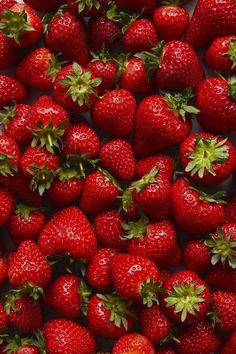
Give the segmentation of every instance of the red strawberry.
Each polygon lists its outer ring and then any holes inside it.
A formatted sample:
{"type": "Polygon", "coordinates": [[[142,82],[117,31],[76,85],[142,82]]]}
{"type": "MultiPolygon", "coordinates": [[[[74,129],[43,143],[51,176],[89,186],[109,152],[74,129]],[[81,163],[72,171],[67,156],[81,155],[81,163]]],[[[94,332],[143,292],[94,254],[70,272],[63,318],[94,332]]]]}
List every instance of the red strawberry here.
{"type": "Polygon", "coordinates": [[[189,242],[185,245],[184,252],[184,261],[186,269],[190,270],[198,274],[200,274],[208,270],[211,264],[211,259],[208,246],[204,244],[204,242],[196,240],[197,241],[194,240],[189,242]]]}
{"type": "Polygon", "coordinates": [[[43,2],[40,0],[24,0],[25,3],[34,9],[38,11],[45,12],[49,12],[55,10],[61,5],[67,1],[65,0],[51,0],[48,2],[43,1],[43,2]]]}
{"type": "Polygon", "coordinates": [[[42,231],[38,243],[40,248],[45,255],[51,255],[69,253],[70,256],[76,259],[80,258],[88,261],[92,259],[97,249],[97,240],[89,221],[79,208],[71,206],[63,209],[53,215],[42,231]]]}
{"type": "Polygon", "coordinates": [[[111,291],[113,283],[112,279],[110,267],[112,258],[118,252],[114,249],[108,248],[100,248],[94,256],[90,262],[87,268],[86,274],[86,278],[90,286],[92,286],[96,291],[103,292],[111,291]]]}
{"type": "Polygon", "coordinates": [[[81,65],[85,66],[88,62],[89,58],[89,54],[86,35],[85,27],[83,21],[79,19],[72,13],[68,11],[62,6],[53,17],[45,17],[46,26],[46,30],[45,41],[46,45],[52,52],[56,54],[61,53],[64,59],[68,60],[71,62],[76,62],[81,65]]]}
{"type": "Polygon", "coordinates": [[[225,267],[224,267],[220,264],[213,267],[209,270],[205,276],[205,280],[208,285],[213,287],[217,289],[227,290],[228,291],[236,292],[236,273],[235,269],[233,269],[226,264],[225,267]]]}
{"type": "Polygon", "coordinates": [[[236,5],[234,1],[230,0],[226,0],[222,2],[217,0],[199,0],[195,8],[195,10],[190,22],[185,38],[186,42],[190,44],[194,48],[198,48],[206,46],[207,44],[215,38],[222,36],[226,36],[235,33],[236,29],[236,5]]]}
{"type": "Polygon", "coordinates": [[[8,275],[10,283],[14,287],[18,287],[27,283],[33,284],[37,287],[41,287],[43,288],[49,283],[51,276],[51,270],[50,266],[48,262],[37,245],[31,240],[28,240],[21,243],[17,250],[11,257],[9,263],[8,275]]]}
{"type": "MultiPolygon", "coordinates": [[[[0,304],[0,334],[4,332],[6,330],[8,323],[8,318],[5,310],[3,305],[2,304],[1,302],[0,304]]],[[[0,352],[1,354],[1,350],[0,348],[0,352]]],[[[0,347],[1,349],[1,345],[0,347]]]]}
{"type": "Polygon", "coordinates": [[[155,350],[152,344],[147,338],[142,335],[138,333],[130,333],[121,337],[115,344],[112,351],[112,354],[127,354],[131,353],[140,354],[155,354],[155,350]]]}
{"type": "Polygon", "coordinates": [[[0,70],[4,70],[16,64],[18,60],[18,52],[12,48],[6,38],[3,34],[4,33],[0,32],[0,70]]]}
{"type": "Polygon", "coordinates": [[[8,229],[10,236],[14,243],[17,247],[23,241],[31,239],[32,240],[36,240],[44,226],[45,222],[45,217],[44,212],[37,208],[36,208],[22,204],[18,204],[14,212],[15,214],[11,218],[8,224],[8,229]]]}
{"type": "Polygon", "coordinates": [[[223,223],[236,223],[236,197],[233,197],[228,200],[227,204],[225,204],[224,209],[225,213],[223,223]]]}
{"type": "Polygon", "coordinates": [[[2,287],[2,286],[7,279],[8,275],[8,267],[6,261],[2,258],[0,258],[0,287],[2,287]]]}
{"type": "Polygon", "coordinates": [[[167,268],[165,269],[159,269],[160,276],[160,280],[162,284],[163,283],[173,274],[171,270],[167,268]]]}
{"type": "Polygon", "coordinates": [[[193,97],[190,90],[186,90],[181,95],[180,93],[172,94],[168,93],[164,96],[158,95],[147,96],[140,104],[137,111],[135,127],[134,148],[136,154],[141,157],[148,156],[156,153],[180,143],[189,135],[192,127],[190,119],[190,114],[199,112],[193,107],[188,105],[188,101],[193,97]]]}
{"type": "Polygon", "coordinates": [[[18,354],[39,354],[39,351],[37,346],[30,344],[34,341],[32,339],[26,338],[20,338],[19,335],[15,335],[15,337],[10,339],[10,341],[8,338],[8,343],[6,347],[6,350],[11,351],[9,350],[13,351],[18,354]]]}
{"type": "Polygon", "coordinates": [[[236,345],[236,331],[232,333],[225,343],[224,343],[222,348],[221,349],[220,353],[223,354],[234,354],[235,349],[236,345]]]}
{"type": "Polygon", "coordinates": [[[197,98],[197,106],[201,112],[198,115],[198,121],[202,128],[206,131],[211,132],[215,134],[222,134],[236,130],[236,104],[235,81],[234,77],[233,77],[227,81],[223,78],[219,77],[211,77],[204,81],[203,81],[198,90],[196,100],[197,98]]]}
{"type": "Polygon", "coordinates": [[[43,27],[42,23],[40,19],[32,9],[32,8],[24,4],[17,3],[8,9],[5,9],[0,15],[1,22],[0,23],[0,28],[3,34],[8,38],[11,45],[17,48],[25,48],[30,46],[34,44],[41,38],[43,31],[43,27]]]}
{"type": "Polygon", "coordinates": [[[215,312],[217,329],[221,331],[225,331],[232,332],[236,330],[236,294],[232,292],[224,291],[217,291],[213,293],[213,311],[215,312]]]}
{"type": "Polygon", "coordinates": [[[4,189],[0,188],[0,225],[3,225],[7,223],[10,219],[12,215],[14,206],[14,199],[12,194],[4,189]]]}
{"type": "Polygon", "coordinates": [[[86,319],[88,328],[95,334],[101,337],[108,339],[117,339],[121,337],[131,330],[134,324],[135,313],[131,306],[133,302],[127,301],[116,295],[95,295],[89,300],[87,317],[86,319]]]}
{"type": "Polygon", "coordinates": [[[209,233],[214,231],[223,220],[224,216],[224,209],[222,205],[224,201],[221,199],[222,195],[222,191],[211,195],[198,190],[191,185],[190,182],[183,178],[181,178],[172,185],[171,197],[172,203],[171,202],[172,215],[177,225],[185,232],[193,235],[209,233]]]}
{"type": "Polygon", "coordinates": [[[67,109],[71,110],[75,112],[86,112],[94,105],[96,101],[99,88],[97,87],[101,84],[101,79],[95,78],[91,71],[87,70],[81,66],[74,62],[73,65],[69,65],[65,67],[57,74],[56,79],[53,86],[53,93],[56,100],[58,104],[67,109]]]}
{"type": "Polygon", "coordinates": [[[23,101],[27,98],[28,94],[27,90],[26,89],[22,84],[12,77],[7,75],[2,74],[1,76],[0,74],[0,105],[1,109],[2,107],[10,105],[14,103],[18,103],[23,101]]]}
{"type": "Polygon", "coordinates": [[[6,135],[0,135],[0,167],[1,165],[0,174],[0,178],[1,178],[5,176],[13,176],[18,170],[21,160],[21,154],[18,146],[16,142],[10,137],[6,135]]]}
{"type": "Polygon", "coordinates": [[[167,6],[162,6],[156,9],[153,16],[153,20],[156,27],[157,33],[159,38],[166,41],[175,40],[180,40],[185,32],[185,31],[189,24],[189,14],[187,10],[183,8],[169,4],[171,5],[167,6]]]}
{"type": "Polygon", "coordinates": [[[159,172],[159,173],[167,175],[168,179],[172,182],[173,174],[173,160],[171,156],[163,154],[159,154],[161,155],[155,155],[141,159],[137,161],[136,162],[136,176],[139,180],[140,179],[145,175],[149,174],[152,169],[155,168],[160,171],[159,172]]]}
{"type": "Polygon", "coordinates": [[[111,271],[115,289],[118,294],[126,299],[140,302],[141,300],[147,307],[151,307],[154,302],[158,302],[157,296],[157,292],[159,288],[159,272],[157,267],[154,262],[144,257],[142,257],[124,254],[117,254],[112,258],[111,265],[111,271]]]}
{"type": "Polygon", "coordinates": [[[96,354],[96,343],[94,338],[90,332],[84,327],[80,325],[73,321],[61,318],[56,318],[45,323],[43,327],[43,333],[46,343],[46,349],[48,354],[65,353],[69,349],[71,354],[96,354]],[[79,348],[77,347],[79,342],[79,348]]]}
{"type": "Polygon", "coordinates": [[[128,0],[130,1],[124,0],[115,0],[115,2],[119,7],[124,8],[133,12],[140,12],[144,11],[145,15],[147,13],[150,13],[151,14],[155,9],[157,5],[155,0],[128,0]]]}
{"type": "Polygon", "coordinates": [[[100,128],[106,132],[111,134],[118,138],[123,138],[131,133],[134,125],[134,121],[136,110],[136,102],[134,96],[129,92],[125,90],[120,89],[118,90],[110,91],[97,101],[93,109],[92,114],[92,119],[98,126],[100,128]],[[124,116],[126,117],[124,121],[124,116]]]}
{"type": "Polygon", "coordinates": [[[0,11],[1,13],[4,9],[9,8],[15,4],[16,4],[16,1],[14,0],[1,0],[0,5],[0,11]]]}
{"type": "Polygon", "coordinates": [[[102,13],[104,9],[107,2],[107,0],[67,0],[67,3],[70,9],[76,16],[83,17],[93,17],[97,16],[101,13],[102,13]]]}

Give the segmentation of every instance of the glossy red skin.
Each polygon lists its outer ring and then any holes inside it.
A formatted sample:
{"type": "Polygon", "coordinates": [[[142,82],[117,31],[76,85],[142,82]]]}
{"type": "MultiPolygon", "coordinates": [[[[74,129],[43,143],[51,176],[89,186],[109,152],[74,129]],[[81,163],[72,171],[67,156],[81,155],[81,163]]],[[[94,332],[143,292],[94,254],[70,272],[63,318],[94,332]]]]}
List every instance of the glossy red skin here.
{"type": "Polygon", "coordinates": [[[69,347],[70,354],[96,354],[96,344],[95,339],[89,331],[84,327],[80,325],[73,321],[61,318],[56,318],[45,323],[43,327],[43,334],[45,338],[46,342],[46,346],[48,354],[64,354],[69,347]],[[79,342],[79,348],[77,347],[79,342]]]}
{"type": "Polygon", "coordinates": [[[173,177],[173,160],[171,156],[163,154],[158,154],[160,155],[155,155],[144,158],[137,161],[136,162],[136,175],[137,179],[141,179],[144,175],[149,174],[151,170],[155,167],[158,171],[159,169],[159,174],[165,174],[171,182],[173,177]]]}
{"type": "Polygon", "coordinates": [[[88,32],[89,40],[90,47],[93,52],[96,52],[102,49],[103,45],[106,49],[110,49],[114,43],[116,39],[120,33],[120,29],[119,25],[115,22],[106,18],[106,16],[102,16],[100,17],[91,19],[88,24],[89,26],[88,32]]]}
{"type": "Polygon", "coordinates": [[[153,16],[153,20],[155,25],[158,36],[161,40],[165,40],[167,42],[173,40],[179,40],[182,38],[189,23],[189,14],[187,10],[183,8],[177,6],[173,6],[162,6],[156,9],[153,16]]]}
{"type": "Polygon", "coordinates": [[[160,65],[156,72],[156,82],[158,86],[163,90],[173,90],[180,91],[190,87],[194,93],[198,88],[201,83],[205,78],[205,74],[202,66],[197,55],[192,48],[188,44],[181,41],[173,40],[164,45],[164,47],[160,65]]]}
{"type": "MultiPolygon", "coordinates": [[[[231,142],[227,140],[224,145],[228,147],[228,151],[229,157],[222,163],[213,163],[212,166],[214,171],[216,175],[215,176],[209,173],[206,168],[202,178],[200,178],[196,172],[192,177],[191,172],[186,172],[185,170],[188,164],[192,160],[188,156],[189,154],[194,152],[196,147],[196,142],[198,137],[213,139],[217,137],[208,133],[201,132],[194,135],[187,137],[182,143],[180,149],[180,159],[184,170],[187,177],[191,179],[195,182],[208,186],[217,185],[226,180],[234,172],[236,165],[236,154],[235,149],[231,142]]],[[[217,142],[224,140],[224,138],[218,137],[217,142]]]]}
{"type": "Polygon", "coordinates": [[[211,258],[209,252],[210,251],[209,247],[205,245],[202,241],[194,240],[189,242],[185,245],[184,252],[184,258],[185,268],[190,270],[198,274],[200,274],[207,271],[211,265],[211,258]]]}
{"type": "Polygon", "coordinates": [[[61,17],[56,15],[50,23],[47,34],[45,36],[45,42],[47,47],[54,53],[61,53],[63,56],[63,58],[71,62],[76,62],[79,64],[84,66],[87,65],[89,58],[89,54],[86,31],[85,29],[84,22],[68,11],[65,11],[61,17]]]}
{"type": "Polygon", "coordinates": [[[160,280],[162,284],[163,283],[173,274],[171,270],[167,268],[163,269],[159,269],[160,276],[160,280]]]}
{"type": "Polygon", "coordinates": [[[106,247],[111,247],[118,251],[122,251],[126,249],[127,242],[121,239],[123,235],[123,231],[122,224],[125,220],[122,214],[116,210],[110,210],[103,213],[96,215],[94,219],[94,225],[96,234],[99,242],[106,247]]]}
{"type": "Polygon", "coordinates": [[[55,10],[60,6],[66,2],[65,0],[51,0],[47,2],[39,0],[25,0],[23,1],[35,10],[43,12],[49,12],[55,10]]]}
{"type": "Polygon", "coordinates": [[[50,201],[53,205],[55,207],[59,208],[64,207],[70,204],[79,199],[83,186],[83,182],[81,179],[75,178],[66,179],[60,180],[56,178],[52,183],[50,188],[47,192],[50,201]]]}
{"type": "Polygon", "coordinates": [[[229,96],[228,91],[228,85],[227,81],[218,77],[211,77],[204,81],[203,81],[198,90],[196,98],[197,106],[200,111],[197,117],[199,123],[204,130],[215,134],[222,134],[234,131],[236,128],[236,102],[229,96]]]}
{"type": "Polygon", "coordinates": [[[216,312],[220,321],[218,322],[217,323],[217,329],[220,331],[224,331],[231,332],[236,331],[236,294],[232,292],[224,291],[217,291],[213,293],[213,298],[214,304],[216,308],[216,312]]]}
{"type": "Polygon", "coordinates": [[[81,313],[81,298],[79,293],[79,289],[80,281],[78,277],[74,275],[70,274],[66,274],[59,277],[51,283],[49,285],[46,290],[45,295],[45,301],[48,306],[61,315],[71,319],[78,317],[81,313]]]}
{"type": "Polygon", "coordinates": [[[15,4],[16,4],[16,1],[14,0],[1,0],[0,7],[0,12],[2,12],[5,8],[9,8],[15,4]]]}
{"type": "Polygon", "coordinates": [[[218,37],[230,35],[236,32],[236,3],[232,0],[227,0],[223,2],[216,0],[200,0],[197,4],[186,33],[185,40],[188,43],[195,49],[206,46],[210,42],[214,39],[218,37]]]}
{"type": "Polygon", "coordinates": [[[11,76],[2,74],[1,76],[0,74],[0,107],[8,106],[12,104],[13,102],[18,103],[22,102],[23,101],[27,98],[28,94],[28,93],[25,87],[18,81],[12,77],[11,76]]]}
{"type": "Polygon", "coordinates": [[[0,287],[4,284],[7,279],[8,275],[8,266],[6,262],[3,258],[0,258],[0,287]]]}
{"type": "Polygon", "coordinates": [[[4,70],[13,66],[17,63],[18,59],[18,55],[17,51],[13,49],[4,35],[0,31],[0,70],[4,70]]]}
{"type": "Polygon", "coordinates": [[[236,345],[236,331],[234,332],[233,332],[223,345],[223,347],[221,349],[220,353],[223,354],[234,354],[235,349],[236,345]]]}
{"type": "MultiPolygon", "coordinates": [[[[127,326],[128,327],[127,331],[121,323],[121,327],[117,327],[114,322],[110,321],[111,311],[106,309],[104,301],[94,294],[90,299],[88,306],[88,312],[86,320],[88,328],[96,335],[108,339],[117,339],[121,337],[131,330],[135,321],[133,317],[127,316],[126,317],[128,323],[127,326]]],[[[129,310],[135,314],[132,308],[130,306],[129,310]]]]}
{"type": "Polygon", "coordinates": [[[89,285],[93,287],[96,291],[101,292],[107,292],[111,291],[113,283],[111,275],[110,264],[111,264],[111,260],[116,253],[117,255],[117,251],[115,249],[107,248],[101,248],[101,249],[97,251],[93,258],[90,262],[87,268],[86,273],[86,278],[89,285]]]}
{"type": "Polygon", "coordinates": [[[142,12],[142,10],[144,14],[149,14],[153,13],[157,5],[155,0],[128,0],[130,1],[124,0],[115,0],[115,3],[120,7],[129,10],[133,12],[142,12]]]}
{"type": "Polygon", "coordinates": [[[10,219],[12,215],[14,206],[14,198],[13,194],[2,188],[0,188],[0,225],[3,225],[7,223],[10,219]]]}
{"type": "Polygon", "coordinates": [[[236,223],[236,197],[233,197],[228,200],[227,204],[225,204],[224,209],[225,214],[224,217],[223,223],[236,223]]]}
{"type": "Polygon", "coordinates": [[[11,163],[12,163],[18,168],[20,164],[21,160],[21,153],[19,148],[15,140],[10,137],[5,135],[1,135],[0,138],[0,154],[4,154],[10,156],[11,158],[11,163]]]}
{"type": "Polygon", "coordinates": [[[152,155],[162,151],[163,150],[181,143],[190,133],[192,126],[190,119],[183,120],[180,115],[177,114],[168,108],[165,98],[159,95],[152,95],[145,98],[139,105],[136,115],[135,129],[134,146],[134,151],[138,157],[143,157],[152,155]]]}
{"type": "Polygon", "coordinates": [[[131,353],[140,354],[155,354],[155,350],[152,344],[147,338],[142,335],[138,333],[129,333],[119,339],[115,344],[112,350],[112,354],[127,354],[131,353]]]}
{"type": "Polygon", "coordinates": [[[135,171],[135,162],[132,147],[128,141],[119,139],[115,139],[109,141],[102,145],[99,156],[100,163],[102,167],[110,172],[114,176],[124,181],[129,180],[134,177],[135,171]]]}
{"type": "Polygon", "coordinates": [[[142,18],[143,19],[136,19],[125,32],[122,38],[122,44],[125,51],[130,53],[134,53],[134,54],[145,50],[149,50],[155,46],[158,42],[158,38],[156,32],[156,30],[153,24],[150,20],[142,18]]]}
{"type": "Polygon", "coordinates": [[[226,263],[225,267],[224,267],[220,264],[211,268],[207,274],[205,276],[205,280],[208,285],[217,289],[220,289],[229,291],[236,292],[236,273],[235,269],[230,268],[226,263]]]}
{"type": "Polygon", "coordinates": [[[116,202],[117,198],[120,194],[117,188],[112,181],[106,179],[105,175],[99,171],[94,171],[86,177],[83,188],[81,197],[81,201],[80,205],[83,211],[87,213],[96,214],[101,213],[112,208],[116,202]]]}
{"type": "Polygon", "coordinates": [[[153,262],[147,258],[143,257],[125,254],[117,254],[112,258],[111,265],[111,269],[114,286],[117,293],[121,296],[129,300],[138,301],[138,302],[142,301],[141,286],[144,282],[151,279],[155,282],[159,281],[160,275],[157,267],[154,262],[153,262]]]}
{"type": "Polygon", "coordinates": [[[17,246],[24,241],[30,239],[34,241],[37,239],[43,228],[46,222],[44,212],[40,211],[31,211],[28,220],[23,217],[24,216],[18,215],[13,215],[10,220],[8,224],[8,231],[12,240],[16,246],[17,246]]]}
{"type": "Polygon", "coordinates": [[[224,209],[222,204],[212,203],[205,201],[200,200],[200,193],[190,189],[191,185],[190,182],[183,178],[182,178],[174,182],[172,186],[171,197],[171,209],[172,215],[176,224],[186,233],[192,235],[204,234],[212,232],[220,225],[223,220],[224,216],[224,209]]]}
{"type": "Polygon", "coordinates": [[[80,258],[88,261],[92,259],[97,250],[97,240],[92,228],[87,218],[79,208],[74,206],[70,206],[61,210],[54,214],[45,226],[40,235],[38,243],[40,249],[45,255],[49,255],[69,253],[72,258],[78,259],[80,258]]]}
{"type": "Polygon", "coordinates": [[[23,346],[22,346],[18,349],[17,354],[38,354],[39,352],[37,347],[35,346],[27,345],[27,346],[25,345],[23,346]]]}
{"type": "Polygon", "coordinates": [[[123,138],[130,134],[133,130],[136,110],[136,101],[134,97],[131,93],[123,89],[119,89],[108,92],[102,98],[98,99],[92,111],[92,119],[97,125],[100,128],[105,132],[109,133],[118,138],[123,138]],[[127,118],[124,120],[124,116],[127,118]]]}
{"type": "Polygon", "coordinates": [[[51,277],[51,268],[47,260],[44,256],[39,247],[31,240],[28,240],[21,243],[18,248],[17,251],[12,254],[10,260],[8,260],[9,265],[8,274],[9,279],[10,283],[13,287],[18,287],[28,282],[29,282],[43,288],[47,286],[50,281],[51,277]]]}
{"type": "Polygon", "coordinates": [[[74,13],[77,17],[93,17],[97,16],[103,12],[105,8],[107,0],[99,0],[100,6],[99,10],[98,8],[97,10],[93,5],[91,9],[85,8],[83,11],[79,12],[78,10],[79,2],[81,1],[69,0],[68,0],[66,1],[69,7],[70,11],[74,13]]]}
{"type": "MultiPolygon", "coordinates": [[[[8,322],[8,317],[5,311],[4,307],[1,302],[0,305],[0,334],[2,334],[5,330],[7,328],[8,322]]],[[[0,349],[1,350],[1,346],[0,349]]],[[[1,354],[1,351],[0,352],[1,354]]]]}
{"type": "Polygon", "coordinates": [[[178,336],[179,341],[176,345],[177,353],[182,354],[190,354],[188,353],[197,354],[206,354],[213,353],[217,352],[220,346],[220,340],[216,332],[214,332],[210,323],[202,321],[193,324],[185,330],[184,333],[178,336]]]}
{"type": "Polygon", "coordinates": [[[112,60],[104,60],[94,59],[89,62],[87,66],[87,69],[93,72],[93,75],[98,78],[102,78],[102,82],[99,87],[99,91],[101,95],[105,94],[106,91],[110,91],[114,89],[116,83],[116,79],[118,71],[118,67],[116,63],[112,60]]]}

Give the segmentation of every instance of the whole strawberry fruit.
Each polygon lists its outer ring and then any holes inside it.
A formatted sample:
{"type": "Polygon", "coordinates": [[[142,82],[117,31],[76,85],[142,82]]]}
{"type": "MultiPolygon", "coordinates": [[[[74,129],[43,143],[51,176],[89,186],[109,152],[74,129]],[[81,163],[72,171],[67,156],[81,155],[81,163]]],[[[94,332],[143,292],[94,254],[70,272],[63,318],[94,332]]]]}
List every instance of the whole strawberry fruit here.
{"type": "Polygon", "coordinates": [[[25,87],[18,81],[14,78],[8,75],[1,74],[0,77],[0,108],[11,105],[14,103],[19,103],[23,101],[27,98],[28,94],[28,93],[25,87]]]}
{"type": "Polygon", "coordinates": [[[139,354],[155,354],[155,350],[151,342],[144,336],[138,333],[130,333],[123,336],[116,342],[114,348],[113,346],[112,354],[128,354],[134,352],[132,353],[139,354]]]}

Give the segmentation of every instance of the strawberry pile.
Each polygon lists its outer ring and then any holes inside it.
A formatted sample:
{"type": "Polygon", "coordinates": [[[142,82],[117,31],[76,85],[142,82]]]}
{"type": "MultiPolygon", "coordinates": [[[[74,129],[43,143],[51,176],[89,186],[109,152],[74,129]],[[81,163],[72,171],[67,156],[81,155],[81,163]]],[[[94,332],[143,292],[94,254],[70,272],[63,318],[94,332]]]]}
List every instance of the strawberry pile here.
{"type": "Polygon", "coordinates": [[[192,18],[183,0],[46,0],[0,0],[0,229],[0,353],[41,354],[236,354],[236,194],[230,193],[236,187],[236,153],[232,140],[236,127],[236,0],[197,0],[192,18]]]}

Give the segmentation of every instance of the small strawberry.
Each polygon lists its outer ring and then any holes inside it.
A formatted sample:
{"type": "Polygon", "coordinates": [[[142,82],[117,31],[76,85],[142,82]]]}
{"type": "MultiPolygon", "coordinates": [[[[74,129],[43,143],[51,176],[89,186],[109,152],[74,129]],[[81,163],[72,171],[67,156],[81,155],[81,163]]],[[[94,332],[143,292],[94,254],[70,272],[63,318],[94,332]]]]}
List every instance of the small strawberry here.
{"type": "Polygon", "coordinates": [[[67,0],[67,3],[71,12],[73,12],[76,16],[83,17],[93,17],[97,16],[101,13],[102,13],[107,3],[107,0],[67,0]]]}
{"type": "Polygon", "coordinates": [[[111,290],[112,288],[113,282],[112,280],[110,267],[112,259],[117,252],[115,249],[107,248],[102,248],[97,251],[97,252],[92,259],[89,264],[86,271],[86,277],[87,281],[89,284],[91,286],[99,292],[107,292],[111,290]]]}
{"type": "Polygon", "coordinates": [[[12,215],[14,206],[14,199],[12,193],[11,193],[6,190],[2,188],[0,188],[0,225],[3,225],[7,223],[10,219],[12,215]]]}
{"type": "Polygon", "coordinates": [[[216,325],[218,330],[226,332],[224,331],[232,332],[236,330],[236,294],[232,292],[224,291],[217,291],[213,293],[213,322],[214,320],[214,314],[216,317],[216,325]]]}
{"type": "Polygon", "coordinates": [[[236,223],[236,197],[231,197],[227,202],[224,207],[224,211],[225,213],[223,223],[236,223]]]}
{"type": "Polygon", "coordinates": [[[236,270],[230,267],[226,264],[225,267],[219,264],[211,268],[210,269],[205,276],[205,280],[208,285],[217,289],[227,290],[228,291],[232,292],[236,292],[236,270]]]}
{"type": "Polygon", "coordinates": [[[6,176],[13,176],[18,170],[21,160],[21,154],[18,146],[16,142],[10,137],[6,135],[0,135],[0,178],[6,176]]]}
{"type": "Polygon", "coordinates": [[[112,354],[127,354],[131,353],[140,354],[155,354],[155,350],[152,344],[148,339],[142,335],[138,333],[130,333],[121,337],[115,344],[112,351],[112,354]]]}
{"type": "Polygon", "coordinates": [[[124,0],[115,0],[115,2],[120,8],[124,8],[132,12],[144,12],[144,14],[152,14],[154,11],[157,5],[155,0],[128,0],[130,1],[124,0]]]}
{"type": "Polygon", "coordinates": [[[228,338],[221,349],[220,353],[223,354],[234,354],[235,349],[236,345],[236,331],[232,333],[228,338]]]}
{"type": "Polygon", "coordinates": [[[40,0],[24,0],[24,2],[35,10],[38,11],[45,12],[49,12],[57,9],[58,7],[66,2],[66,0],[51,0],[48,2],[43,1],[43,2],[40,0]]]}
{"type": "Polygon", "coordinates": [[[23,101],[27,98],[28,94],[27,90],[26,89],[21,83],[11,76],[2,74],[1,76],[0,74],[0,108],[10,105],[14,103],[19,103],[23,101]]]}
{"type": "Polygon", "coordinates": [[[43,211],[37,208],[22,204],[18,204],[15,209],[14,214],[11,218],[8,224],[8,229],[10,236],[14,243],[17,246],[24,241],[29,239],[33,240],[33,241],[37,239],[44,226],[45,222],[45,216],[43,211]]]}
{"type": "Polygon", "coordinates": [[[209,253],[209,249],[208,246],[202,241],[194,240],[189,242],[185,245],[184,252],[184,258],[185,268],[194,272],[198,274],[199,275],[206,272],[210,267],[211,263],[211,258],[209,253]]]}
{"type": "Polygon", "coordinates": [[[40,19],[37,15],[32,9],[32,8],[24,4],[17,3],[8,9],[5,9],[0,15],[1,22],[0,23],[0,28],[5,36],[9,39],[9,43],[14,47],[19,48],[25,48],[30,46],[36,43],[41,38],[43,31],[43,27],[42,23],[40,19]]]}
{"type": "MultiPolygon", "coordinates": [[[[2,303],[0,303],[0,334],[2,333],[6,330],[8,323],[8,318],[6,312],[2,303]]],[[[1,350],[0,348],[0,352],[1,354],[1,350]]],[[[1,345],[0,347],[1,349],[1,345]]]]}
{"type": "Polygon", "coordinates": [[[3,34],[4,33],[0,32],[0,49],[1,47],[0,56],[0,70],[4,70],[15,65],[18,61],[18,52],[12,48],[6,38],[3,34]]]}
{"type": "Polygon", "coordinates": [[[73,258],[77,259],[81,258],[87,261],[91,260],[97,251],[97,240],[92,228],[87,218],[78,207],[71,206],[63,209],[54,214],[45,226],[39,238],[38,245],[42,252],[46,255],[52,255],[68,253],[73,258]]]}
{"type": "Polygon", "coordinates": [[[159,173],[167,175],[168,178],[171,182],[173,178],[173,160],[171,156],[163,154],[159,154],[161,155],[155,155],[144,158],[137,161],[136,162],[136,176],[139,180],[140,179],[145,175],[149,174],[152,169],[155,168],[160,171],[159,172],[159,173]]]}
{"type": "Polygon", "coordinates": [[[118,138],[122,138],[130,134],[133,128],[136,110],[136,101],[133,95],[129,92],[125,90],[120,89],[118,90],[114,90],[107,93],[101,98],[97,100],[93,109],[92,114],[92,119],[97,126],[107,133],[109,133],[118,138]]]}
{"type": "Polygon", "coordinates": [[[3,258],[0,258],[0,286],[1,288],[3,284],[4,284],[7,279],[8,275],[8,266],[6,262],[3,258]]]}

